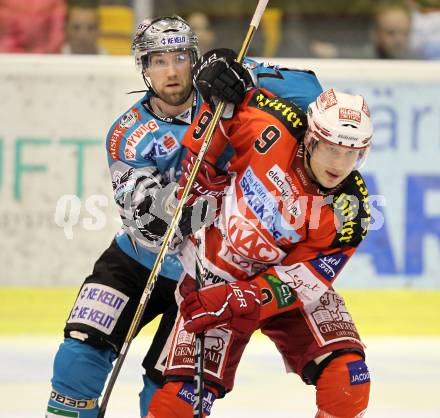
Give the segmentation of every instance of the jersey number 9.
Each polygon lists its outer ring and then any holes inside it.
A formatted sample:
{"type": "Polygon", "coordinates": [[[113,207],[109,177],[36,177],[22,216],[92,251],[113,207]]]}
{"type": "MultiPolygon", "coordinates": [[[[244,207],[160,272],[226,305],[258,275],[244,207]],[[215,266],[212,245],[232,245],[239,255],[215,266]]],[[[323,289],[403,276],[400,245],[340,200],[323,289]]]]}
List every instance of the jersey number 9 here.
{"type": "Polygon", "coordinates": [[[280,130],[276,126],[268,125],[261,134],[261,136],[257,138],[255,143],[255,147],[258,152],[263,154],[267,152],[274,143],[280,138],[281,134],[280,130]]]}

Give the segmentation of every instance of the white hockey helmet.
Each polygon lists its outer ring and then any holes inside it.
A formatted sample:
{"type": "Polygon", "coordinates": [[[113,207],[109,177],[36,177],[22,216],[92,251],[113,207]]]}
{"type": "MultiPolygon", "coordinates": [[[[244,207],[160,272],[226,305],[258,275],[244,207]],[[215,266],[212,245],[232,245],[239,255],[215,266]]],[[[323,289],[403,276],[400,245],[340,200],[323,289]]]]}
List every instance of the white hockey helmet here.
{"type": "Polygon", "coordinates": [[[353,95],[336,91],[333,88],[325,91],[313,102],[309,105],[307,113],[308,127],[304,139],[305,146],[311,152],[318,142],[322,140],[335,145],[349,148],[363,150],[359,154],[359,158],[356,164],[356,168],[360,167],[364,161],[371,143],[373,128],[369,108],[364,98],[359,95],[353,95]]]}
{"type": "Polygon", "coordinates": [[[151,21],[147,19],[140,23],[135,34],[132,45],[132,50],[134,54],[136,67],[141,73],[149,61],[149,54],[156,52],[168,52],[189,50],[193,65],[199,56],[198,38],[186,21],[178,16],[170,16],[160,17],[151,21]]]}

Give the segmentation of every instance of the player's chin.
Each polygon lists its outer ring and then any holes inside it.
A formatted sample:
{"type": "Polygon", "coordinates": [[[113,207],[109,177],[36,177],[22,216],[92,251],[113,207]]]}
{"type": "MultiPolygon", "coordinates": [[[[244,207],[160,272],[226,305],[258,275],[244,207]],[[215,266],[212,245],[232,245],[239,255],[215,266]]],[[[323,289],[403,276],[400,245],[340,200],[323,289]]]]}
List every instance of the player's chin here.
{"type": "Polygon", "coordinates": [[[167,103],[171,105],[176,106],[180,105],[185,102],[189,95],[191,91],[192,90],[185,90],[181,89],[178,91],[165,93],[165,91],[162,97],[167,103]]]}
{"type": "Polygon", "coordinates": [[[160,92],[159,91],[158,95],[163,101],[170,105],[171,105],[175,106],[179,104],[180,99],[180,95],[172,94],[170,94],[164,91],[160,92]]]}
{"type": "Polygon", "coordinates": [[[321,185],[322,186],[329,189],[334,188],[337,186],[344,180],[345,176],[341,175],[337,176],[326,172],[319,176],[318,180],[321,185]]]}

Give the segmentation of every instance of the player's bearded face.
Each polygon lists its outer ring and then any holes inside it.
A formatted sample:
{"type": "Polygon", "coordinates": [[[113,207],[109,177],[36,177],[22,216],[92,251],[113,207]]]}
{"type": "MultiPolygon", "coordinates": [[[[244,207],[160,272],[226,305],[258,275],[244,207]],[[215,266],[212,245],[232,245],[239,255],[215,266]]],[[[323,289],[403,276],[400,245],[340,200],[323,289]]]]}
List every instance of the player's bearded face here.
{"type": "Polygon", "coordinates": [[[319,184],[326,188],[334,188],[346,178],[354,168],[363,150],[353,149],[324,142],[325,141],[319,141],[316,145],[313,150],[309,150],[310,154],[310,167],[319,184]]]}
{"type": "Polygon", "coordinates": [[[191,76],[191,59],[188,51],[181,51],[179,52],[169,52],[152,54],[148,66],[146,70],[146,74],[150,79],[154,89],[159,98],[171,105],[178,106],[185,102],[188,98],[193,88],[191,76]]]}

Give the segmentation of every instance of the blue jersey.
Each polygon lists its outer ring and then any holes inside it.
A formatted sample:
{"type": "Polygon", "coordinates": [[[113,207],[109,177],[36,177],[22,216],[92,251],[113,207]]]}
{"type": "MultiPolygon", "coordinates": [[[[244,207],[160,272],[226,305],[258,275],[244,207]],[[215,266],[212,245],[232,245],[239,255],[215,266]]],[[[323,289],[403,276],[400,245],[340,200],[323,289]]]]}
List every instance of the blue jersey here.
{"type": "MultiPolygon", "coordinates": [[[[106,145],[115,201],[117,203],[123,226],[116,236],[116,241],[122,251],[150,270],[153,266],[159,249],[156,239],[140,232],[133,221],[134,215],[147,193],[154,193],[155,189],[163,188],[171,182],[177,181],[181,174],[181,162],[186,152],[181,143],[186,131],[200,108],[201,98],[196,94],[192,107],[175,118],[163,118],[155,114],[148,105],[152,94],[148,93],[136,103],[113,124],[107,136],[106,145]]],[[[246,64],[252,72],[257,85],[271,91],[275,94],[293,101],[304,110],[323,91],[315,75],[311,71],[292,70],[246,60],[246,64]]],[[[178,280],[183,272],[182,266],[175,253],[179,250],[177,243],[165,258],[160,274],[171,279],[178,280]]]]}

